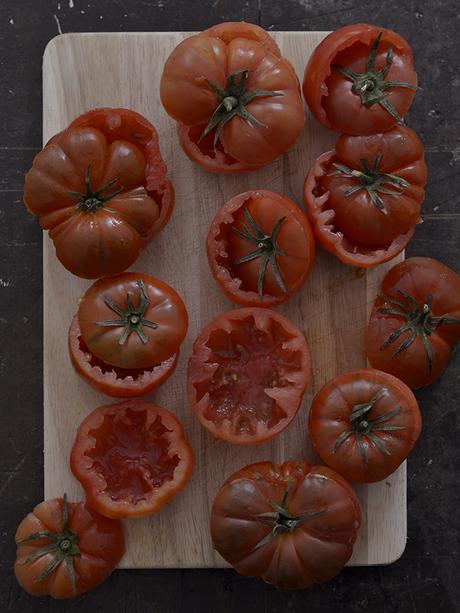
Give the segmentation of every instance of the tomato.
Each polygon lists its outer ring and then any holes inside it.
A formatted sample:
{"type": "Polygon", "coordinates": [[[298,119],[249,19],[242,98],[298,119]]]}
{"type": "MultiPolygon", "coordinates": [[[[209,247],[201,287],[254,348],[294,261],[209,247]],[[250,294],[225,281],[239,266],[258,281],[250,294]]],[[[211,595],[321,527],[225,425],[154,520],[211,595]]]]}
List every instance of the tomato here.
{"type": "Polygon", "coordinates": [[[408,386],[392,375],[373,369],[361,369],[354,371],[342,373],[326,384],[315,396],[309,413],[309,430],[313,446],[323,462],[331,467],[348,479],[368,483],[383,480],[395,471],[402,462],[407,458],[419,436],[422,424],[418,403],[408,386]]]}
{"type": "Polygon", "coordinates": [[[51,139],[41,152],[35,157],[32,168],[26,175],[24,190],[24,201],[29,211],[38,216],[42,227],[47,230],[54,243],[57,257],[70,272],[83,278],[96,278],[119,273],[133,264],[146,244],[168,221],[173,207],[173,189],[166,177],[166,167],[161,157],[156,130],[144,117],[130,110],[102,108],[87,113],[79,117],[65,130],[51,139]]]}
{"type": "Polygon", "coordinates": [[[174,49],[165,64],[160,86],[161,101],[167,113],[177,121],[181,145],[188,156],[209,171],[235,173],[256,169],[275,160],[292,146],[303,129],[305,120],[298,79],[291,64],[281,56],[277,45],[263,29],[255,25],[242,23],[223,23],[184,40],[174,49]]]}
{"type": "Polygon", "coordinates": [[[398,126],[384,133],[367,136],[356,136],[340,135],[334,150],[323,154],[318,158],[306,177],[304,188],[304,199],[315,234],[322,246],[347,264],[362,267],[369,267],[390,260],[403,250],[413,235],[415,226],[420,221],[420,212],[427,176],[423,145],[415,132],[404,126],[398,126]]]}
{"type": "Polygon", "coordinates": [[[68,502],[66,496],[62,498],[50,499],[39,504],[21,522],[16,532],[17,556],[15,564],[15,575],[21,587],[29,593],[37,596],[48,595],[58,599],[71,598],[94,588],[110,576],[124,553],[125,547],[122,525],[118,521],[104,517],[89,508],[82,502],[68,502]]]}
{"type": "Polygon", "coordinates": [[[79,304],[79,309],[70,326],[68,345],[73,366],[80,375],[99,390],[116,397],[128,397],[144,395],[156,388],[170,376],[176,367],[180,346],[186,335],[188,324],[188,315],[183,301],[173,288],[159,280],[142,273],[130,272],[96,281],[86,292],[79,304]]]}
{"type": "Polygon", "coordinates": [[[372,366],[396,376],[413,389],[429,385],[441,375],[449,359],[452,349],[460,339],[460,276],[448,267],[433,259],[422,257],[414,257],[397,264],[386,275],[383,280],[380,293],[375,302],[366,332],[365,345],[367,356],[372,366]]]}
{"type": "Polygon", "coordinates": [[[271,310],[252,307],[233,310],[222,314],[204,328],[195,341],[188,367],[188,396],[192,409],[202,425],[217,438],[243,445],[259,443],[272,439],[288,426],[298,411],[311,375],[311,358],[307,342],[302,332],[285,317],[271,310]]]}
{"type": "Polygon", "coordinates": [[[301,589],[316,583],[322,583],[337,575],[351,556],[361,521],[360,503],[350,484],[332,469],[324,466],[311,466],[301,461],[289,461],[279,466],[267,461],[249,465],[230,476],[219,491],[213,503],[211,515],[211,534],[215,549],[240,573],[247,576],[259,577],[279,588],[292,589],[301,589]]]}
{"type": "Polygon", "coordinates": [[[410,107],[417,88],[417,76],[414,68],[412,50],[405,39],[391,30],[361,23],[341,28],[330,34],[317,46],[310,58],[305,71],[303,86],[304,97],[312,113],[320,123],[327,127],[347,134],[364,135],[384,132],[401,122],[410,107]]]}
{"type": "Polygon", "coordinates": [[[282,303],[293,295],[304,283],[312,266],[315,252],[315,241],[308,219],[297,205],[287,197],[265,190],[252,190],[236,196],[223,205],[215,217],[211,225],[207,240],[207,251],[209,264],[214,277],[230,300],[245,306],[270,306],[282,303]]]}
{"type": "Polygon", "coordinates": [[[88,505],[104,516],[116,519],[141,517],[155,513],[187,484],[193,467],[193,453],[185,438],[182,426],[178,419],[166,409],[138,399],[134,399],[97,408],[85,418],[78,428],[70,459],[71,470],[85,490],[88,505]]]}

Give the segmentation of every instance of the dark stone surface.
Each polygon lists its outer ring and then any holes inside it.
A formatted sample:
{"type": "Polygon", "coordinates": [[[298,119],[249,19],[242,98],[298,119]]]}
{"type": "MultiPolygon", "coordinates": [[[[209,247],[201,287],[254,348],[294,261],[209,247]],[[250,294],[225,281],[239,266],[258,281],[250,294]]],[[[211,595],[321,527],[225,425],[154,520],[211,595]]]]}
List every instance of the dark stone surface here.
{"type": "Polygon", "coordinates": [[[275,30],[329,30],[353,22],[370,21],[395,29],[407,38],[414,50],[422,91],[417,95],[407,122],[421,134],[426,146],[430,177],[424,209],[425,223],[419,228],[407,254],[436,257],[459,272],[460,219],[458,209],[460,189],[460,115],[458,111],[460,38],[460,7],[457,0],[429,1],[368,0],[362,3],[349,0],[117,0],[2,0],[0,6],[0,198],[0,379],[2,419],[0,433],[0,507],[1,569],[0,610],[19,613],[88,611],[113,613],[244,612],[330,611],[355,612],[366,610],[375,613],[459,611],[460,596],[458,571],[459,523],[458,473],[460,466],[458,438],[457,393],[460,376],[458,352],[440,382],[417,394],[424,414],[424,433],[408,465],[408,545],[402,559],[390,566],[346,569],[333,581],[305,592],[286,593],[228,571],[118,571],[96,591],[73,601],[57,603],[45,598],[33,599],[18,588],[11,571],[14,558],[13,534],[18,521],[42,498],[42,323],[41,232],[35,220],[21,206],[22,179],[41,143],[41,56],[47,41],[61,31],[196,30],[224,20],[249,20],[275,30]]]}

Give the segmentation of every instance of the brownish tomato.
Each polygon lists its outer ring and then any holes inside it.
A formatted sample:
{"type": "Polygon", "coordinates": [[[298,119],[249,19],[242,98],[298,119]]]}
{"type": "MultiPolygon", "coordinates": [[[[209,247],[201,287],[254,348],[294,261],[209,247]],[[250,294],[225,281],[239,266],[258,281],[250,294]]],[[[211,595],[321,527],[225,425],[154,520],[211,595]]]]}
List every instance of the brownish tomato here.
{"type": "Polygon", "coordinates": [[[230,22],[221,24],[186,39],[176,47],[166,61],[160,85],[161,100],[165,109],[178,123],[180,142],[186,154],[193,160],[211,172],[236,173],[256,169],[275,160],[292,146],[303,129],[305,120],[298,79],[291,64],[281,56],[277,45],[263,29],[252,24],[230,22]]]}
{"type": "Polygon", "coordinates": [[[368,483],[383,480],[395,471],[410,453],[420,434],[422,423],[418,404],[409,387],[397,378],[378,370],[370,369],[361,369],[354,371],[342,373],[326,384],[314,398],[309,414],[309,430],[313,446],[323,462],[336,470],[348,479],[368,483]]]}
{"type": "Polygon", "coordinates": [[[311,358],[307,342],[302,332],[285,317],[271,310],[252,307],[233,310],[220,315],[205,327],[196,339],[188,367],[188,397],[194,413],[205,428],[216,437],[232,443],[245,445],[259,443],[272,439],[289,425],[298,411],[311,375],[311,358]]]}
{"type": "Polygon", "coordinates": [[[193,453],[185,438],[182,426],[178,419],[167,410],[145,401],[134,399],[115,404],[99,407],[87,416],[79,426],[71,455],[70,463],[73,474],[81,483],[85,491],[88,505],[103,515],[114,519],[142,517],[156,512],[186,485],[193,469],[193,453]]]}
{"type": "Polygon", "coordinates": [[[424,197],[424,189],[427,179],[427,169],[424,159],[424,148],[416,133],[404,126],[398,126],[384,133],[367,136],[340,136],[334,150],[321,155],[307,175],[304,188],[304,199],[315,234],[322,245],[345,263],[361,267],[368,267],[387,261],[402,251],[413,235],[415,226],[420,221],[420,210],[424,197]]]}
{"type": "Polygon", "coordinates": [[[230,300],[245,306],[270,306],[279,304],[292,296],[304,284],[312,265],[315,252],[315,239],[308,219],[298,206],[287,197],[265,190],[252,190],[236,196],[223,205],[212,222],[207,240],[207,251],[209,264],[214,277],[230,300]]]}
{"type": "Polygon", "coordinates": [[[156,129],[143,117],[131,110],[103,108],[91,111],[77,118],[68,128],[51,139],[41,152],[35,157],[32,168],[26,175],[24,190],[24,201],[29,211],[39,217],[42,227],[47,230],[55,245],[57,257],[70,272],[83,278],[95,278],[120,273],[134,263],[143,247],[168,222],[173,206],[173,189],[166,177],[166,167],[161,157],[156,129]]]}
{"type": "Polygon", "coordinates": [[[142,273],[131,272],[99,280],[90,287],[80,301],[78,313],[73,319],[69,332],[69,350],[73,365],[79,374],[99,390],[116,397],[141,396],[155,389],[171,375],[177,363],[180,346],[186,335],[188,324],[187,312],[183,301],[173,288],[159,280],[142,273]]]}
{"type": "Polygon", "coordinates": [[[211,534],[215,549],[241,574],[261,578],[279,588],[292,589],[301,589],[316,583],[323,583],[337,575],[351,556],[361,521],[360,503],[350,484],[333,470],[325,466],[311,466],[301,461],[290,461],[278,466],[270,462],[261,462],[247,466],[230,476],[219,491],[213,503],[211,515],[211,534]]]}
{"type": "Polygon", "coordinates": [[[65,495],[63,498],[50,499],[39,504],[21,522],[16,533],[17,555],[15,565],[15,575],[21,587],[29,593],[37,596],[48,595],[58,599],[71,598],[94,588],[110,576],[120,560],[125,550],[123,530],[120,522],[102,516],[89,508],[82,502],[68,503],[65,495]]]}
{"type": "Polygon", "coordinates": [[[317,46],[310,58],[305,71],[303,86],[304,97],[316,119],[325,126],[346,134],[363,135],[373,134],[387,131],[397,123],[401,123],[411,104],[417,88],[417,76],[414,68],[412,51],[406,40],[391,30],[361,23],[341,28],[330,34],[317,46]]]}
{"type": "Polygon", "coordinates": [[[397,264],[388,272],[383,280],[380,293],[375,302],[366,333],[365,347],[369,362],[376,368],[392,374],[400,379],[413,389],[429,385],[441,375],[449,359],[452,349],[460,339],[460,277],[453,270],[433,259],[421,257],[414,257],[397,264]]]}

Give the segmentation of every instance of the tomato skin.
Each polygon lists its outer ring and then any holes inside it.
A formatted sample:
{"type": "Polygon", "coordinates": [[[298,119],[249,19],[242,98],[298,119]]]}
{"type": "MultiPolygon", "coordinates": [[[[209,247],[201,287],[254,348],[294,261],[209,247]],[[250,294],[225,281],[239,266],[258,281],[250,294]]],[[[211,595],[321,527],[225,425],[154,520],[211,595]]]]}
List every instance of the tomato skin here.
{"type": "Polygon", "coordinates": [[[143,247],[168,222],[173,206],[173,189],[166,177],[166,167],[161,157],[156,129],[138,113],[124,109],[101,108],[87,113],[74,120],[66,130],[54,136],[35,158],[31,169],[26,176],[24,188],[24,201],[29,211],[39,216],[42,227],[47,230],[55,245],[57,257],[70,272],[84,278],[96,278],[119,273],[134,263],[143,247]],[[99,203],[87,209],[82,205],[83,199],[73,193],[85,194],[86,190],[85,175],[89,168],[91,194],[104,187],[101,197],[107,199],[107,207],[104,199],[94,198],[99,203]],[[116,184],[108,184],[116,178],[116,184]]]}
{"type": "Polygon", "coordinates": [[[20,544],[19,541],[36,532],[44,530],[60,532],[62,528],[62,498],[46,500],[39,504],[21,522],[16,532],[17,554],[15,565],[15,575],[22,588],[30,594],[37,596],[46,595],[59,599],[70,598],[91,590],[108,578],[124,554],[125,546],[122,526],[120,522],[104,517],[87,507],[83,502],[67,503],[69,512],[69,528],[78,535],[78,545],[81,555],[74,557],[74,566],[76,577],[76,591],[74,592],[64,563],[61,563],[51,575],[39,582],[33,582],[47,567],[54,556],[47,554],[28,564],[24,564],[26,558],[51,541],[46,538],[37,539],[20,544]]]}
{"type": "Polygon", "coordinates": [[[315,240],[309,221],[299,207],[287,197],[267,190],[252,190],[236,196],[223,205],[212,222],[206,242],[208,260],[213,276],[230,300],[244,306],[273,306],[288,300],[305,282],[312,266],[315,253],[315,240]],[[255,246],[242,239],[231,230],[230,226],[235,225],[241,230],[243,224],[247,224],[243,211],[244,207],[248,210],[265,235],[270,235],[278,219],[286,217],[281,227],[277,242],[278,247],[284,251],[286,255],[277,256],[277,262],[288,292],[284,293],[276,281],[272,266],[269,265],[264,277],[264,294],[262,298],[258,294],[257,282],[260,260],[258,259],[233,267],[230,261],[254,251],[255,246]]]}
{"type": "Polygon", "coordinates": [[[188,325],[188,315],[183,301],[174,289],[162,281],[143,273],[131,272],[98,280],[89,287],[80,301],[77,317],[83,340],[90,351],[101,360],[108,364],[127,369],[147,368],[160,364],[175,354],[186,336],[188,325]],[[142,298],[142,291],[139,283],[143,284],[148,302],[142,318],[157,326],[153,329],[147,325],[141,326],[142,332],[145,336],[144,342],[133,330],[123,343],[119,344],[125,326],[105,326],[98,323],[117,320],[121,317],[112,308],[121,308],[122,312],[129,310],[128,301],[129,296],[137,313],[142,298]],[[114,306],[110,307],[107,301],[111,301],[114,306]]]}
{"type": "Polygon", "coordinates": [[[300,461],[289,461],[279,466],[269,462],[261,462],[247,466],[230,476],[219,491],[213,503],[211,514],[211,534],[214,546],[220,554],[242,575],[259,577],[277,587],[285,589],[302,589],[316,583],[323,583],[336,575],[350,558],[361,521],[360,505],[352,487],[346,480],[330,468],[323,466],[312,466],[300,461]],[[317,514],[298,524],[292,532],[281,531],[268,543],[254,549],[271,531],[271,527],[257,520],[255,515],[273,513],[272,503],[280,504],[287,491],[285,509],[294,516],[311,513],[317,514]]]}
{"type": "Polygon", "coordinates": [[[298,411],[311,375],[311,356],[307,342],[302,332],[284,316],[268,309],[251,307],[232,310],[222,314],[209,323],[198,336],[193,346],[193,352],[188,364],[187,386],[189,402],[195,415],[203,426],[215,437],[235,444],[248,445],[262,443],[275,437],[289,425],[298,411]]]}
{"type": "Polygon", "coordinates": [[[362,268],[372,267],[390,260],[403,251],[411,239],[415,231],[415,227],[412,227],[407,231],[397,236],[387,245],[372,246],[363,244],[358,244],[350,240],[334,227],[334,210],[329,207],[329,193],[321,191],[320,184],[329,171],[329,167],[335,155],[335,151],[329,151],[318,157],[313,166],[307,174],[304,185],[304,199],[309,219],[318,242],[327,250],[346,264],[362,268]]]}
{"type": "Polygon", "coordinates": [[[182,425],[170,411],[139,398],[97,408],[85,418],[78,428],[70,459],[71,470],[84,488],[88,505],[104,516],[115,519],[141,517],[155,513],[186,485],[192,472],[194,460],[192,450],[185,438],[182,425]],[[159,479],[161,484],[155,485],[154,481],[159,479]],[[142,489],[138,488],[142,481],[142,489]]]}
{"type": "Polygon", "coordinates": [[[69,328],[68,343],[68,349],[72,364],[77,374],[94,388],[99,391],[115,398],[130,398],[144,396],[156,389],[166,381],[174,373],[180,352],[174,354],[160,364],[147,369],[139,369],[133,370],[116,368],[99,361],[87,348],[82,339],[77,317],[75,315],[69,328]]]}
{"type": "Polygon", "coordinates": [[[422,422],[418,404],[409,387],[392,375],[373,369],[361,369],[340,374],[325,385],[317,394],[313,400],[309,416],[309,431],[314,448],[323,462],[350,480],[369,483],[383,480],[393,473],[408,456],[420,435],[422,422]],[[384,452],[365,434],[361,435],[366,456],[366,462],[361,455],[355,433],[351,433],[339,446],[335,447],[339,437],[352,428],[350,418],[353,406],[369,402],[381,390],[387,390],[370,410],[368,414],[369,419],[382,418],[375,431],[370,430],[371,434],[379,438],[389,452],[384,452]],[[399,406],[400,411],[393,416],[382,419],[399,406]],[[377,428],[388,426],[401,429],[384,431],[377,428]]]}
{"type": "Polygon", "coordinates": [[[303,129],[305,120],[298,79],[290,63],[280,55],[277,45],[269,40],[269,35],[253,24],[225,23],[185,39],[177,46],[166,61],[160,85],[161,100],[166,112],[179,123],[180,142],[188,156],[211,172],[243,172],[269,164],[292,146],[303,129]],[[202,130],[196,131],[196,127],[206,126],[222,100],[209,85],[208,80],[224,91],[229,75],[241,73],[248,70],[248,79],[244,91],[264,90],[278,93],[254,98],[244,104],[246,111],[253,115],[263,126],[235,114],[225,125],[218,139],[217,152],[213,152],[214,147],[204,147],[198,143],[202,130]]]}
{"type": "Polygon", "coordinates": [[[419,333],[406,349],[395,355],[402,343],[409,338],[410,331],[403,333],[392,343],[382,349],[389,336],[401,327],[406,321],[402,316],[383,313],[379,309],[399,308],[390,302],[395,299],[406,302],[401,295],[401,291],[412,297],[421,310],[431,294],[433,302],[429,308],[430,316],[437,318],[445,317],[460,320],[460,276],[451,269],[439,262],[430,258],[416,257],[410,258],[391,268],[383,279],[380,294],[375,301],[366,332],[365,343],[366,354],[372,366],[396,376],[407,384],[410,388],[415,389],[431,384],[442,374],[449,359],[453,348],[460,341],[460,323],[451,323],[439,325],[426,336],[433,355],[431,372],[429,368],[428,355],[419,333]]]}
{"type": "MultiPolygon", "coordinates": [[[[326,127],[346,134],[359,135],[373,134],[387,131],[397,124],[397,119],[377,103],[369,107],[365,106],[358,95],[352,91],[352,82],[337,71],[331,68],[331,64],[338,64],[360,73],[365,70],[370,47],[381,31],[382,37],[378,50],[376,64],[377,70],[385,65],[385,58],[389,45],[393,50],[393,62],[387,76],[387,81],[402,81],[417,85],[417,76],[414,68],[412,50],[405,39],[391,30],[367,24],[359,23],[341,28],[328,35],[315,49],[306,66],[303,83],[303,93],[310,110],[318,121],[326,127]]],[[[415,89],[394,87],[385,90],[387,98],[400,117],[405,117],[415,95],[415,89]]]]}

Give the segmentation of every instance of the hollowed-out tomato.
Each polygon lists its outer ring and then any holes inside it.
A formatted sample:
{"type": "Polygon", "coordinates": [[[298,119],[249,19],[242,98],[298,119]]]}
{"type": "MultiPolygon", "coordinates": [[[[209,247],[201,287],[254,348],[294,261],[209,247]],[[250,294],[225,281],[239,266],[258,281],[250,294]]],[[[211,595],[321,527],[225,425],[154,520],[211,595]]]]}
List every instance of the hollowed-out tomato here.
{"type": "Polygon", "coordinates": [[[418,404],[410,388],[396,377],[375,369],[363,369],[340,374],[324,386],[314,398],[309,414],[309,432],[315,449],[323,462],[333,468],[345,477],[353,481],[372,482],[383,480],[395,471],[410,453],[420,434],[422,422],[418,404]]]}
{"type": "Polygon", "coordinates": [[[80,302],[78,311],[72,322],[69,332],[69,352],[76,371],[86,380],[99,390],[116,397],[128,397],[145,395],[163,383],[174,371],[179,353],[180,346],[186,335],[188,324],[187,312],[183,301],[173,288],[159,280],[142,273],[132,272],[98,280],[86,292],[80,302]]]}
{"type": "Polygon", "coordinates": [[[167,410],[145,401],[136,399],[97,408],[80,423],[72,450],[70,463],[73,474],[81,483],[85,491],[88,505],[106,517],[115,518],[134,518],[149,515],[156,512],[186,485],[193,467],[193,453],[185,438],[182,426],[177,418],[167,410]]]}
{"type": "Polygon", "coordinates": [[[15,565],[15,575],[21,587],[29,593],[36,596],[49,595],[54,598],[61,599],[74,597],[94,588],[108,578],[120,560],[125,550],[123,530],[120,522],[104,517],[88,507],[82,502],[68,502],[65,495],[63,498],[50,499],[39,504],[21,522],[16,532],[17,555],[15,565]]]}
{"type": "Polygon", "coordinates": [[[292,146],[303,129],[305,120],[298,79],[291,64],[281,56],[279,48],[266,31],[254,24],[230,23],[221,24],[184,40],[172,52],[165,64],[160,86],[161,99],[166,112],[177,121],[181,146],[189,157],[207,170],[213,172],[238,173],[256,169],[275,160],[292,146]]]}
{"type": "Polygon", "coordinates": [[[308,214],[316,236],[323,247],[348,264],[361,267],[373,266],[391,259],[403,250],[413,235],[415,226],[420,221],[420,212],[427,176],[423,145],[415,132],[404,126],[397,126],[387,132],[368,136],[353,136],[341,135],[336,144],[335,149],[320,156],[306,177],[304,189],[304,198],[308,214]]]}
{"type": "Polygon", "coordinates": [[[308,219],[298,206],[287,197],[265,190],[253,190],[236,196],[223,205],[212,222],[207,240],[207,251],[209,264],[214,277],[228,297],[236,303],[246,306],[270,306],[282,303],[293,295],[304,283],[312,266],[315,252],[315,239],[308,219]]]}
{"type": "Polygon", "coordinates": [[[436,260],[423,257],[413,257],[392,267],[383,280],[380,293],[376,299],[367,328],[365,342],[366,353],[372,366],[396,376],[413,389],[429,385],[441,375],[449,359],[452,349],[460,341],[460,276],[451,269],[436,260]]]}
{"type": "Polygon", "coordinates": [[[161,157],[156,129],[145,118],[131,110],[123,109],[101,108],[86,113],[74,120],[67,129],[53,137],[34,160],[32,168],[26,175],[24,190],[24,201],[29,211],[38,216],[42,227],[47,230],[54,243],[57,257],[70,272],[83,278],[96,278],[120,273],[133,264],[144,246],[168,222],[173,206],[173,188],[166,176],[166,167],[161,157]]]}
{"type": "Polygon", "coordinates": [[[188,367],[188,397],[194,413],[205,428],[216,437],[237,444],[252,444],[264,442],[274,437],[287,427],[298,411],[311,374],[311,359],[307,342],[302,332],[291,322],[283,316],[269,309],[253,308],[244,308],[226,312],[219,316],[204,328],[195,341],[188,367]]]}
{"type": "Polygon", "coordinates": [[[328,35],[316,48],[310,58],[305,71],[303,86],[304,97],[317,120],[327,127],[346,134],[365,135],[384,132],[401,122],[412,102],[417,86],[417,76],[414,68],[412,51],[406,40],[391,30],[363,23],[343,27],[328,35]]]}
{"type": "Polygon", "coordinates": [[[211,515],[211,534],[215,549],[242,575],[261,578],[279,588],[292,589],[301,589],[316,583],[322,583],[337,575],[351,556],[361,521],[360,505],[352,487],[342,476],[326,466],[311,466],[301,461],[289,461],[279,466],[267,461],[249,465],[230,476],[219,491],[213,503],[211,515]]]}

